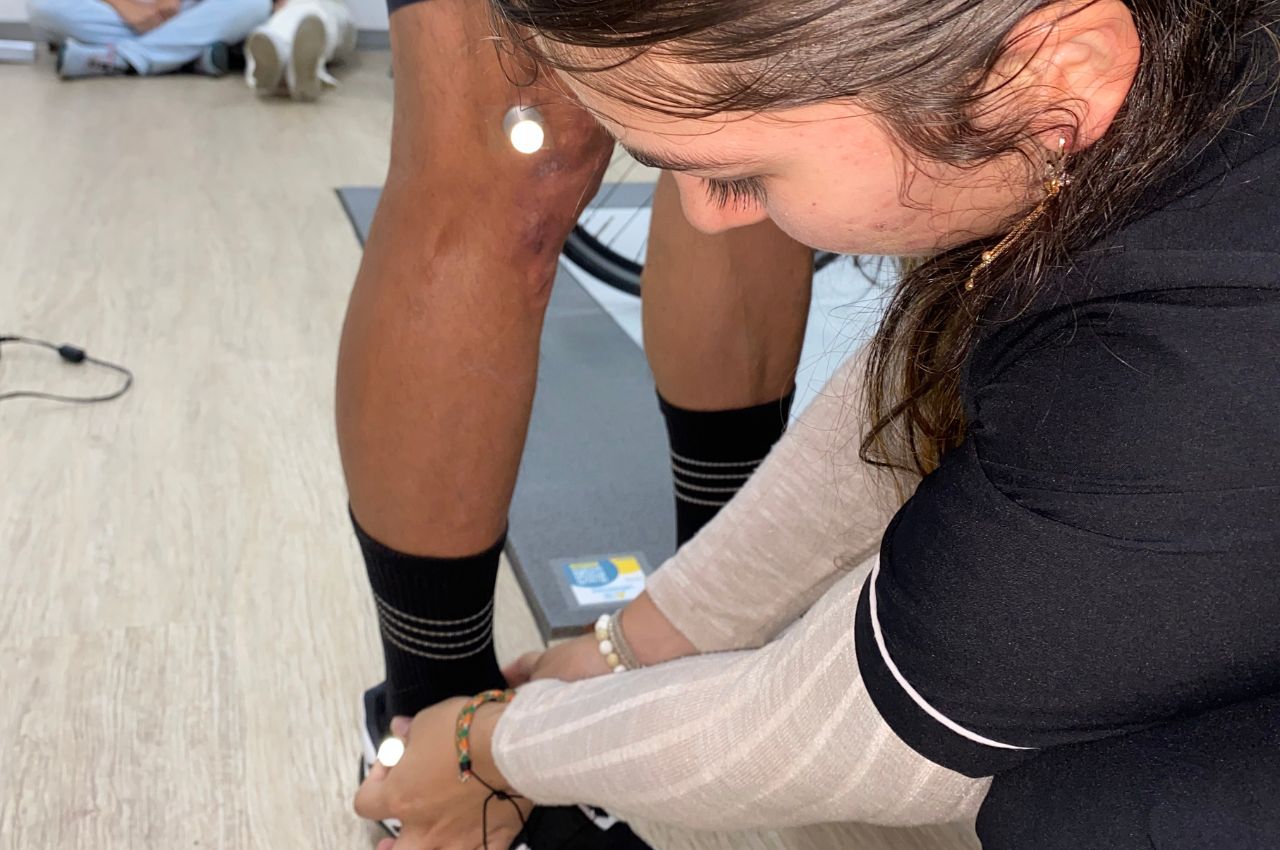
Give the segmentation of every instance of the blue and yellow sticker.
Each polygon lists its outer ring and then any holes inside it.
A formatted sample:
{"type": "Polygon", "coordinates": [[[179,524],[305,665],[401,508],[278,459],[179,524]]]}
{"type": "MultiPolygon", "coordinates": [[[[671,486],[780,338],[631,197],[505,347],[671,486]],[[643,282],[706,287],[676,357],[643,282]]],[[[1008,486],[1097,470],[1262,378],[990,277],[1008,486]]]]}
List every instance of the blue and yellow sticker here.
{"type": "Polygon", "coordinates": [[[626,553],[601,556],[561,559],[554,562],[558,574],[564,579],[575,601],[581,606],[613,605],[635,599],[644,590],[646,573],[643,564],[643,556],[639,553],[626,553]]]}

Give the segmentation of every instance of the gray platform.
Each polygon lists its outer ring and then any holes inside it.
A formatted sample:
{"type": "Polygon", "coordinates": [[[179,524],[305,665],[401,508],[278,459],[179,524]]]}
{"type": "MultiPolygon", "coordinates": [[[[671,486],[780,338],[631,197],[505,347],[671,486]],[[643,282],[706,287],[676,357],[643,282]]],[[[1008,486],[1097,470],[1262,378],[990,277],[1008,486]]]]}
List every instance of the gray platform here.
{"type": "MultiPolygon", "coordinates": [[[[543,332],[538,385],[527,445],[510,514],[508,554],[545,638],[575,635],[601,613],[621,606],[623,598],[605,602],[602,598],[636,592],[635,564],[645,572],[660,565],[674,550],[674,508],[666,439],[646,360],[634,342],[563,268],[557,276],[543,332]]],[[[380,192],[375,188],[343,188],[338,194],[363,244],[380,192]]]]}

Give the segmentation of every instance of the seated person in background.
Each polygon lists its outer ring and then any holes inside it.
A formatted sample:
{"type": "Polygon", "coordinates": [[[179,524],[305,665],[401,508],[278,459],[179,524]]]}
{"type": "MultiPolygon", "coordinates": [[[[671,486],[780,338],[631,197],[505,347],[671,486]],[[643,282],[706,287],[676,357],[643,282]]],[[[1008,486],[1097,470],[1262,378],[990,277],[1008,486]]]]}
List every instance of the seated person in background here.
{"type": "Polygon", "coordinates": [[[63,79],[124,74],[157,75],[185,69],[211,76],[221,76],[229,70],[228,45],[238,43],[271,14],[270,0],[51,0],[28,0],[29,21],[38,36],[59,46],[57,68],[63,79]]]}
{"type": "Polygon", "coordinates": [[[317,99],[325,85],[334,86],[337,81],[326,71],[328,62],[341,62],[354,52],[357,32],[344,0],[288,0],[277,4],[269,20],[255,29],[246,42],[246,81],[260,95],[287,94],[295,100],[312,101],[317,99]]]}

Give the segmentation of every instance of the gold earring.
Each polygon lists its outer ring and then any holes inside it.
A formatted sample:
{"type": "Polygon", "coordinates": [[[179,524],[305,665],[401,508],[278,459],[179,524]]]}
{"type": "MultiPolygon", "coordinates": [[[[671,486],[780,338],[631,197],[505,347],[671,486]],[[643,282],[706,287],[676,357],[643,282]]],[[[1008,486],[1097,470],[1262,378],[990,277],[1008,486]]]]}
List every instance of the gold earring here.
{"type": "Polygon", "coordinates": [[[1045,164],[1046,176],[1043,185],[1047,196],[993,248],[983,252],[979,262],[972,271],[965,286],[965,291],[972,291],[976,285],[977,277],[985,270],[1046,213],[1051,202],[1058,197],[1064,188],[1072,182],[1066,168],[1066,136],[1060,136],[1057,154],[1045,164]]]}

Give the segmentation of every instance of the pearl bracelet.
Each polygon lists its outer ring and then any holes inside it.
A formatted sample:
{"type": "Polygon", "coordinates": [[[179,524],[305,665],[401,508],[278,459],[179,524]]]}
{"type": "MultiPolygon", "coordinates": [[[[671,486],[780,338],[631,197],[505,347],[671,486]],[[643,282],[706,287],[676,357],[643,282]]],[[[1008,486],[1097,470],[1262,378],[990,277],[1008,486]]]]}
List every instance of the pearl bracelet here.
{"type": "Polygon", "coordinates": [[[595,636],[599,644],[599,649],[607,664],[614,673],[620,673],[640,668],[640,666],[624,637],[621,629],[620,620],[615,614],[602,614],[595,624],[595,636]]]}

